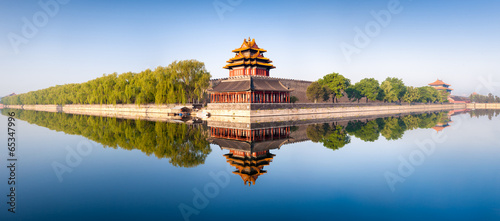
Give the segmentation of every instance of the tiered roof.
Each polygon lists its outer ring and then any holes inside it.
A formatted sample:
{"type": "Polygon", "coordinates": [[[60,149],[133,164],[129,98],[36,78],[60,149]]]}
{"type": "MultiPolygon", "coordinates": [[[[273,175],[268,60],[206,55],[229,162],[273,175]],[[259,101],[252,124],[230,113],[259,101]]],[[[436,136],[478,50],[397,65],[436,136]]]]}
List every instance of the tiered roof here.
{"type": "Polygon", "coordinates": [[[437,79],[435,82],[428,84],[431,86],[441,86],[445,85],[443,86],[448,86],[448,87],[452,85],[450,85],[445,83],[441,80],[437,79]]]}
{"type": "Polygon", "coordinates": [[[276,67],[271,64],[273,62],[262,54],[268,51],[264,50],[266,49],[259,48],[257,44],[255,43],[255,39],[250,40],[245,39],[240,48],[234,49],[232,52],[236,53],[235,57],[232,58],[227,61],[228,64],[222,68],[229,69],[239,66],[260,66],[272,69],[276,67]]]}
{"type": "Polygon", "coordinates": [[[436,88],[438,90],[453,90],[455,89],[447,88],[449,87],[437,86],[433,88],[436,88]]]}
{"type": "Polygon", "coordinates": [[[277,79],[259,76],[244,76],[238,77],[233,78],[223,81],[217,85],[212,88],[212,91],[217,92],[229,92],[252,91],[276,91],[285,92],[292,91],[285,86],[277,79]]]}
{"type": "Polygon", "coordinates": [[[245,185],[254,185],[258,177],[263,174],[267,173],[267,171],[263,170],[264,166],[268,166],[272,160],[275,155],[271,153],[267,150],[256,156],[257,157],[247,155],[247,154],[242,155],[237,153],[233,151],[230,153],[224,155],[226,158],[228,163],[232,166],[238,170],[233,172],[235,174],[240,175],[245,185]]]}

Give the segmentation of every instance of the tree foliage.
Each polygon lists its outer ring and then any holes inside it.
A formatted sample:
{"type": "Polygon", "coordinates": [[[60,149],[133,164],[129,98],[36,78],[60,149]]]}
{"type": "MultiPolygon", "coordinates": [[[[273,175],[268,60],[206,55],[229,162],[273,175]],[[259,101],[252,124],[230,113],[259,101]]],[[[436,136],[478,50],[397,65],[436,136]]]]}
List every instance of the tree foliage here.
{"type": "Polygon", "coordinates": [[[354,85],[354,88],[360,92],[361,96],[366,97],[366,98],[368,102],[368,99],[373,100],[377,100],[378,97],[379,99],[379,94],[381,90],[380,86],[378,81],[373,78],[367,78],[363,79],[354,85]]]}
{"type": "Polygon", "coordinates": [[[383,81],[381,85],[381,89],[383,90],[384,96],[383,100],[387,102],[391,102],[400,101],[406,92],[406,87],[401,79],[395,78],[390,78],[390,77],[383,81]]]}
{"type": "Polygon", "coordinates": [[[402,100],[409,103],[410,105],[413,102],[417,101],[421,98],[420,97],[419,89],[412,86],[408,86],[404,95],[402,98],[402,100]]]}
{"type": "Polygon", "coordinates": [[[471,94],[470,97],[471,102],[480,103],[500,103],[500,97],[497,96],[492,94],[493,93],[490,93],[486,96],[478,94],[471,94]]]}
{"type": "Polygon", "coordinates": [[[357,101],[359,104],[360,99],[364,97],[363,96],[361,92],[356,85],[351,85],[346,89],[346,93],[350,101],[357,101]]]}
{"type": "Polygon", "coordinates": [[[209,81],[211,76],[206,70],[203,63],[195,60],[186,60],[172,62],[168,67],[159,67],[152,71],[148,69],[139,73],[135,73],[129,72],[118,75],[117,73],[109,74],[81,84],[73,84],[59,85],[45,89],[30,92],[23,94],[3,98],[1,103],[9,105],[30,104],[140,104],[157,103],[155,104],[197,102],[203,98],[209,85],[209,81]]]}
{"type": "Polygon", "coordinates": [[[318,83],[323,86],[325,86],[328,90],[328,91],[332,96],[332,100],[334,104],[337,98],[343,97],[343,92],[351,85],[349,79],[344,77],[344,76],[337,73],[333,73],[326,75],[321,79],[318,80],[318,83]]]}
{"type": "Polygon", "coordinates": [[[327,89],[316,81],[314,82],[313,82],[308,86],[306,90],[306,94],[307,98],[311,101],[314,101],[314,103],[317,103],[318,100],[321,99],[324,101],[328,99],[329,95],[327,92],[327,89]]]}

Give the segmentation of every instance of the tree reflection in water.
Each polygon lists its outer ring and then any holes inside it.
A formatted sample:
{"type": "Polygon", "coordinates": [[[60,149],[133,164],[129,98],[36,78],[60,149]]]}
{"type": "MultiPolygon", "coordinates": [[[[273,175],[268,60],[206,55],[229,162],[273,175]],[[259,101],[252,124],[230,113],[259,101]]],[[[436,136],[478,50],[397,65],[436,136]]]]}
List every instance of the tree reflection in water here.
{"type": "Polygon", "coordinates": [[[41,112],[25,110],[11,110],[3,109],[2,114],[7,115],[8,111],[14,111],[18,119],[26,121],[29,123],[48,128],[52,130],[61,131],[67,134],[83,136],[90,140],[100,143],[105,147],[120,148],[128,150],[138,149],[149,156],[153,154],[159,158],[167,158],[172,165],[182,167],[194,167],[204,163],[207,156],[211,151],[206,130],[206,126],[200,125],[193,125],[163,122],[157,122],[92,116],[45,112],[41,112]]]}
{"type": "Polygon", "coordinates": [[[307,137],[312,141],[321,143],[326,147],[334,150],[339,149],[350,143],[351,139],[350,135],[367,142],[373,142],[379,139],[380,135],[389,140],[397,140],[402,138],[405,131],[420,128],[426,129],[431,128],[441,123],[448,122],[449,120],[448,112],[440,112],[438,113],[427,113],[415,115],[410,115],[399,117],[393,117],[381,118],[370,120],[355,120],[347,122],[345,126],[337,122],[332,123],[314,124],[307,126],[307,137]]]}

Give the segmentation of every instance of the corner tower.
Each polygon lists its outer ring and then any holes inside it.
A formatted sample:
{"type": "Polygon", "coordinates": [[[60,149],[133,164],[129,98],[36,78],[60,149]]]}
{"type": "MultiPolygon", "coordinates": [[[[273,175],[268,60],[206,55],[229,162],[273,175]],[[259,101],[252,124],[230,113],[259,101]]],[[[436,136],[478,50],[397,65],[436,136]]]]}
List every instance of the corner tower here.
{"type": "Polygon", "coordinates": [[[232,52],[236,53],[235,56],[227,61],[227,65],[222,68],[229,69],[229,75],[230,77],[250,75],[257,76],[269,76],[270,69],[274,69],[276,67],[271,64],[273,62],[268,58],[264,57],[263,53],[267,52],[265,49],[259,48],[254,39],[250,40],[245,39],[240,48],[234,49],[232,52]]]}
{"type": "Polygon", "coordinates": [[[262,55],[267,51],[258,47],[254,39],[245,39],[240,48],[233,50],[236,55],[226,62],[228,63],[224,68],[229,70],[229,78],[223,80],[219,83],[208,90],[210,94],[210,103],[290,103],[290,94],[292,90],[282,84],[279,79],[269,77],[269,70],[275,68],[270,60],[262,55]]]}

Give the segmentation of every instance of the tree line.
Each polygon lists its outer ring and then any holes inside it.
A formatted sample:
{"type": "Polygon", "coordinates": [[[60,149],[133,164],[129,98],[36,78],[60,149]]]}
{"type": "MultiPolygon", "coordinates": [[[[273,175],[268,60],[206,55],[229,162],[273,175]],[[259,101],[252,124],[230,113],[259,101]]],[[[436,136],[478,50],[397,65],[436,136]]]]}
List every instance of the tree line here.
{"type": "Polygon", "coordinates": [[[416,102],[427,103],[441,103],[448,102],[449,93],[444,91],[440,91],[430,86],[418,87],[406,86],[401,79],[389,77],[381,83],[377,80],[373,78],[366,78],[354,84],[351,84],[351,80],[337,73],[331,73],[312,83],[307,89],[306,94],[309,100],[316,102],[319,101],[326,101],[331,98],[333,103],[338,102],[338,99],[346,95],[351,102],[358,102],[363,98],[374,101],[393,102],[403,102],[412,103],[416,102]]]}
{"type": "Polygon", "coordinates": [[[497,110],[480,109],[470,110],[469,114],[471,118],[475,117],[478,118],[483,116],[487,116],[489,120],[491,120],[495,117],[498,117],[500,114],[500,110],[496,109],[497,110]]]}
{"type": "Polygon", "coordinates": [[[493,93],[489,93],[487,96],[478,94],[471,94],[469,97],[471,101],[471,102],[480,103],[500,103],[500,97],[497,96],[492,94],[493,93]]]}
{"type": "Polygon", "coordinates": [[[17,95],[2,98],[1,103],[8,105],[15,105],[56,104],[60,105],[65,104],[143,104],[155,103],[157,104],[176,103],[197,103],[205,98],[211,75],[205,68],[204,63],[194,60],[184,60],[182,61],[175,61],[166,67],[159,66],[153,71],[148,69],[139,73],[135,73],[129,72],[118,75],[117,73],[106,75],[84,83],[59,85],[48,88],[17,95]]]}
{"type": "Polygon", "coordinates": [[[444,123],[449,121],[447,114],[447,112],[440,112],[438,113],[427,113],[415,115],[409,115],[401,117],[394,117],[380,118],[373,120],[359,120],[349,121],[346,126],[344,126],[334,123],[312,124],[307,126],[307,136],[312,142],[321,143],[326,147],[335,150],[340,149],[351,142],[351,135],[366,142],[373,142],[377,140],[382,136],[388,140],[396,140],[401,139],[406,131],[420,128],[425,129],[431,128],[440,123],[444,123]]]}
{"type": "Polygon", "coordinates": [[[48,128],[52,130],[59,131],[72,135],[79,135],[101,144],[105,147],[118,148],[129,150],[137,149],[149,156],[153,155],[160,159],[167,158],[172,165],[182,167],[194,167],[204,163],[207,156],[211,151],[210,145],[208,141],[208,135],[206,126],[202,125],[192,125],[172,123],[100,117],[84,115],[76,115],[60,113],[44,112],[25,110],[2,109],[2,115],[8,116],[8,112],[15,112],[16,118],[26,121],[29,123],[48,128]]]}

